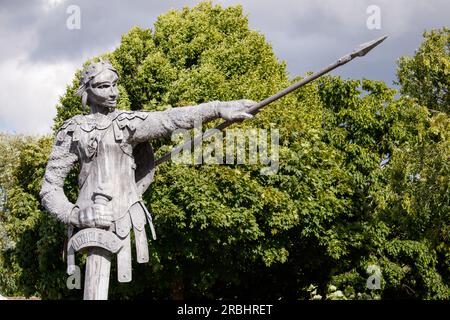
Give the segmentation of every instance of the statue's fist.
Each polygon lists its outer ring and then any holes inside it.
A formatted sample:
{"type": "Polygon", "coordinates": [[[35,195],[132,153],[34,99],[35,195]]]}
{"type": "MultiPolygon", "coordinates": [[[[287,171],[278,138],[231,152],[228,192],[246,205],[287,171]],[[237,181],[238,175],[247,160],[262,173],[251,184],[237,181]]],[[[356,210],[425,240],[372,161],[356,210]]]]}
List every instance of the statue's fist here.
{"type": "Polygon", "coordinates": [[[237,100],[228,102],[224,105],[220,107],[218,111],[220,117],[226,120],[231,121],[240,121],[251,118],[254,116],[248,112],[249,107],[253,106],[256,102],[251,100],[247,100],[243,99],[244,100],[237,100]]]}
{"type": "Polygon", "coordinates": [[[107,229],[111,226],[113,219],[113,213],[111,209],[107,205],[95,203],[91,206],[80,210],[74,215],[78,215],[77,220],[73,221],[72,219],[77,219],[74,216],[71,220],[72,223],[79,227],[91,227],[107,229]]]}

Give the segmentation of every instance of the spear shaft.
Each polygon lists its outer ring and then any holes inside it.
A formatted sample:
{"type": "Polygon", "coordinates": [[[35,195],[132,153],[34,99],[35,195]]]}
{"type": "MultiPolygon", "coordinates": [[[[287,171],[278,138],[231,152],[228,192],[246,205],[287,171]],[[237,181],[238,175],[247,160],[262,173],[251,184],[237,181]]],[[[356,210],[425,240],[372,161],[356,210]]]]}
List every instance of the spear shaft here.
{"type": "MultiPolygon", "coordinates": [[[[247,112],[251,114],[257,114],[262,108],[295,90],[315,80],[325,74],[351,61],[355,58],[364,56],[371,50],[385,40],[388,36],[384,36],[378,39],[362,44],[356,49],[353,52],[342,57],[327,67],[297,82],[277,93],[254,105],[248,108],[247,112]]],[[[188,141],[182,145],[175,148],[172,151],[165,154],[160,158],[155,161],[155,166],[157,166],[168,160],[173,156],[177,154],[186,148],[192,146],[192,142],[194,147],[201,143],[203,139],[205,139],[215,134],[216,130],[222,130],[238,121],[224,121],[212,130],[208,130],[203,134],[198,135],[192,140],[188,141]]]]}

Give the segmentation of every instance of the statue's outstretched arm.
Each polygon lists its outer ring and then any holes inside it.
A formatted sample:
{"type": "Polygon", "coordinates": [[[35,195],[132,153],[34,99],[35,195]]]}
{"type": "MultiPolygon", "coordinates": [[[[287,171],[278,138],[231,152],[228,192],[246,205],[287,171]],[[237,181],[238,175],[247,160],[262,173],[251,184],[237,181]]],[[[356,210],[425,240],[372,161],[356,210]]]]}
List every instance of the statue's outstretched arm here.
{"type": "Polygon", "coordinates": [[[66,224],[70,223],[69,218],[72,211],[75,206],[67,198],[63,189],[65,179],[68,174],[78,159],[77,155],[71,150],[72,138],[68,133],[62,141],[56,140],[49,158],[46,169],[40,193],[43,206],[60,221],[66,224]]]}
{"type": "Polygon", "coordinates": [[[216,101],[200,104],[196,106],[179,107],[163,111],[153,112],[149,112],[145,120],[138,125],[132,136],[133,142],[140,142],[152,139],[156,139],[170,136],[172,132],[178,129],[193,129],[196,122],[206,123],[217,118],[223,118],[227,120],[241,120],[253,117],[244,111],[256,102],[249,100],[238,100],[225,102],[216,101]]]}

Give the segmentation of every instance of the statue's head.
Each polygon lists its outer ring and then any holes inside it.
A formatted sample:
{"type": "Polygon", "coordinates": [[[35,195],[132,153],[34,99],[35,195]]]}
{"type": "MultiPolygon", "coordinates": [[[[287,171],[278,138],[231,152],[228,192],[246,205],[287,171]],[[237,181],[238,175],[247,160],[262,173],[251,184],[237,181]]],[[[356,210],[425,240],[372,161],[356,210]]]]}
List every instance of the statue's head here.
{"type": "Polygon", "coordinates": [[[117,87],[118,75],[117,70],[111,65],[109,61],[102,61],[98,62],[94,62],[85,67],[81,75],[80,82],[80,86],[76,94],[82,98],[83,107],[86,107],[86,104],[99,106],[111,109],[115,108],[119,92],[117,87]]]}

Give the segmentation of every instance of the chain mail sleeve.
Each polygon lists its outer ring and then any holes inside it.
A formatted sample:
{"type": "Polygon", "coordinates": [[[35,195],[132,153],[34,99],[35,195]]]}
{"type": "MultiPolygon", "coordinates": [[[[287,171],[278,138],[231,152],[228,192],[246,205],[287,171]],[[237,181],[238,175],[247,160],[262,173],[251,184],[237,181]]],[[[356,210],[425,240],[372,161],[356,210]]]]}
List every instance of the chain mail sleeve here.
{"type": "Polygon", "coordinates": [[[63,190],[64,182],[66,177],[77,161],[78,157],[73,149],[72,138],[72,134],[70,128],[63,128],[59,132],[48,161],[40,193],[43,206],[60,221],[66,224],[69,224],[69,216],[75,205],[68,200],[63,190]]]}
{"type": "Polygon", "coordinates": [[[163,138],[171,135],[171,133],[177,129],[192,129],[197,121],[204,123],[219,118],[218,108],[226,103],[224,102],[214,101],[193,106],[179,107],[164,111],[150,112],[146,112],[147,116],[145,120],[139,123],[130,137],[132,142],[137,143],[153,139],[163,138]]]}

